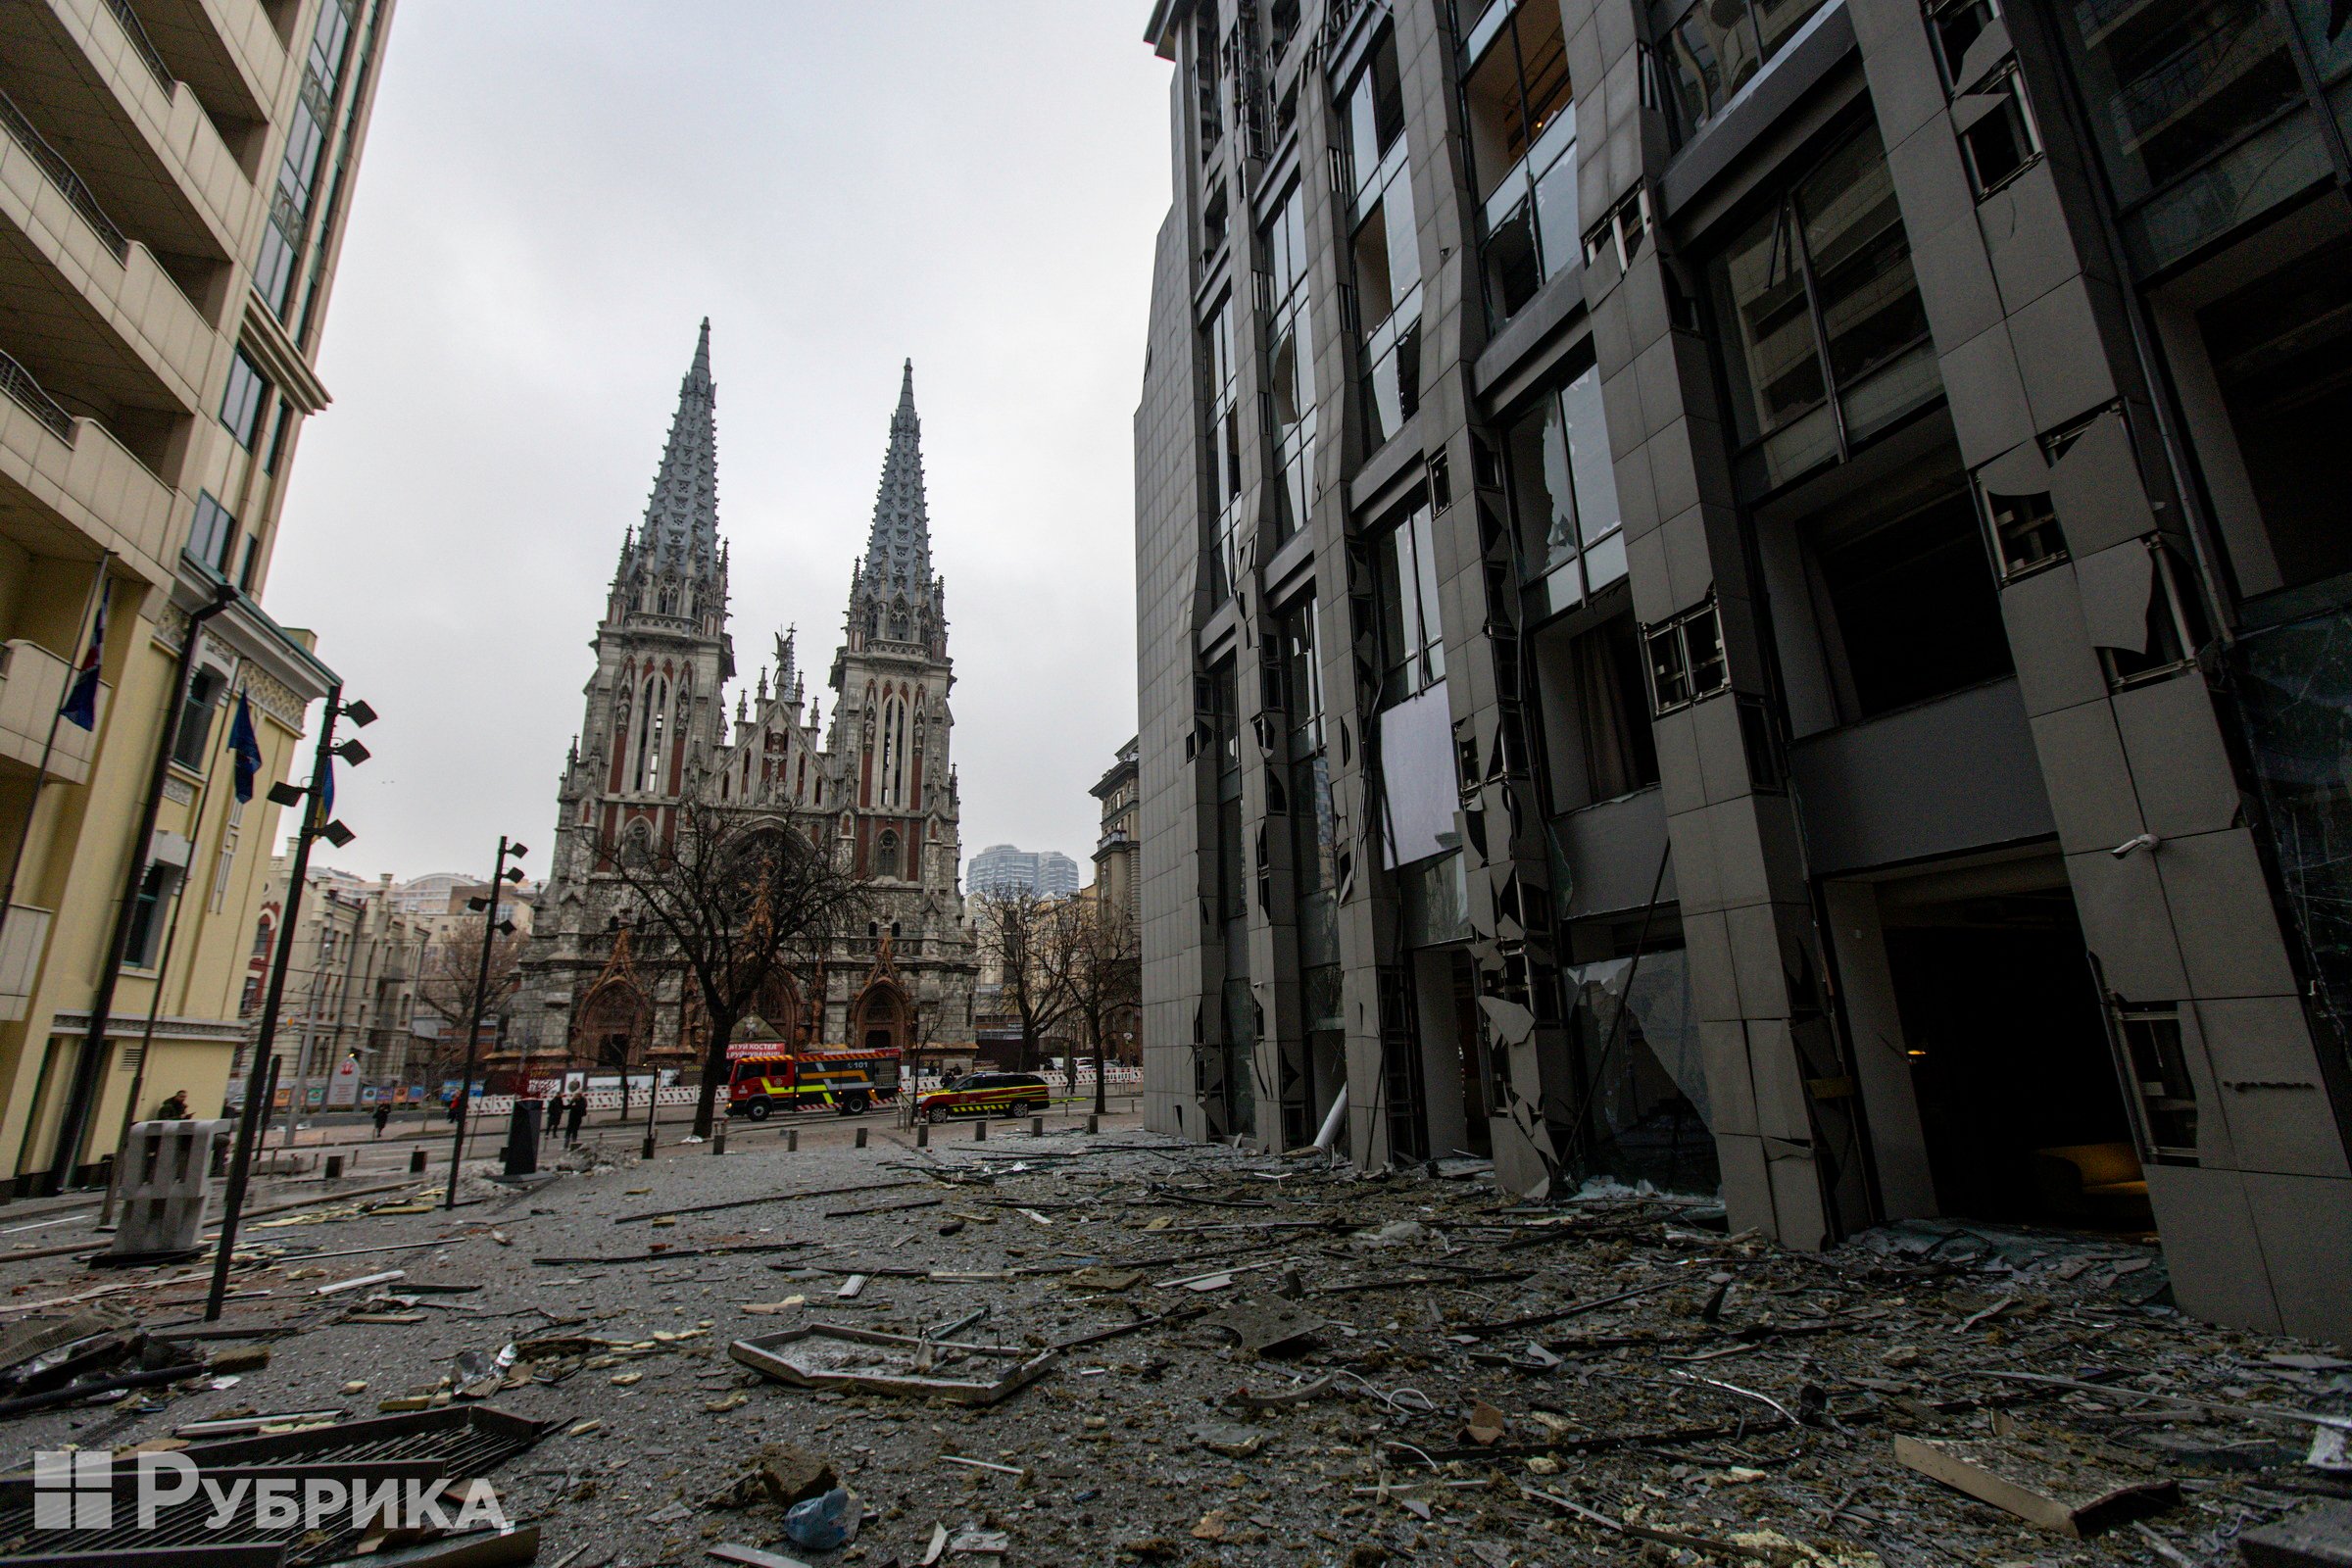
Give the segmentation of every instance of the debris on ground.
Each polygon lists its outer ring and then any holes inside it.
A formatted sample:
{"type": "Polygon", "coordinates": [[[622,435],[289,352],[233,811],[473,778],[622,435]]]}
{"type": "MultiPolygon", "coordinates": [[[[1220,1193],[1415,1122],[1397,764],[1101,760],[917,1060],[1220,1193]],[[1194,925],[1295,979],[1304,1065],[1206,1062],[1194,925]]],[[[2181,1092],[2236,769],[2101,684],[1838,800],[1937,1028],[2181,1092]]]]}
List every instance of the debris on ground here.
{"type": "MultiPolygon", "coordinates": [[[[401,1203],[321,1205],[239,1257],[223,1320],[200,1321],[207,1270],[156,1268],[123,1282],[56,1259],[0,1258],[0,1398],[63,1395],[11,1426],[24,1449],[296,1439],[389,1420],[459,1422],[507,1413],[545,1434],[535,1453],[499,1473],[514,1515],[545,1533],[548,1568],[718,1559],[756,1568],[802,1563],[1294,1565],[1304,1568],[1534,1568],[1572,1563],[1854,1568],[2029,1564],[2321,1562],[2328,1508],[2352,1499],[2352,1359],[2333,1348],[2210,1327],[2180,1315],[2152,1239],[1936,1220],[1890,1224],[1817,1255],[1733,1233],[1713,1200],[1606,1185],[1534,1203],[1507,1198],[1477,1160],[1385,1174],[1123,1133],[915,1148],[885,1131],[868,1151],[783,1150],[744,1133],[728,1156],[679,1155],[628,1167],[632,1189],[576,1178],[527,1192],[468,1181],[459,1211],[401,1203]],[[830,1548],[793,1536],[830,1518],[846,1539],[830,1548]],[[154,1357],[164,1381],[104,1388],[154,1357]]],[[[361,1560],[398,1562],[388,1541],[361,1560]]]]}

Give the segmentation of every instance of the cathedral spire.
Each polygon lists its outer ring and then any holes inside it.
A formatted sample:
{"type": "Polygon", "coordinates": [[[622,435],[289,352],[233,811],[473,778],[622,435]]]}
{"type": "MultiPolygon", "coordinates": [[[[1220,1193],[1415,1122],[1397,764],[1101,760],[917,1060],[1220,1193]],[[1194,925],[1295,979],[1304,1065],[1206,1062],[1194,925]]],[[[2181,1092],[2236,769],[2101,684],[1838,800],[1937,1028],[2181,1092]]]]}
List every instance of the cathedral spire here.
{"type": "Polygon", "coordinates": [[[876,501],[868,546],[858,582],[861,595],[880,600],[903,599],[911,606],[927,599],[931,583],[927,511],[920,446],[920,424],[914,404],[910,359],[904,366],[901,396],[891,422],[888,446],[876,501]]]}
{"type": "Polygon", "coordinates": [[[667,567],[688,578],[707,578],[719,568],[715,461],[715,394],[710,360],[710,320],[704,318],[691,366],[681,383],[677,407],[640,533],[640,546],[648,565],[657,570],[667,567]]]}

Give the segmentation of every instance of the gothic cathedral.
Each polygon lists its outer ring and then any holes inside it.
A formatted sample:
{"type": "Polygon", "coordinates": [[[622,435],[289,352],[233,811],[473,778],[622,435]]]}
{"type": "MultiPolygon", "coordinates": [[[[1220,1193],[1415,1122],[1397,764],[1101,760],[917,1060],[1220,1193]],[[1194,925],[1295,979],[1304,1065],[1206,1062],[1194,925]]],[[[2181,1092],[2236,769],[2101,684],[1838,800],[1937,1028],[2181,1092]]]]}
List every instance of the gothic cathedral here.
{"type": "Polygon", "coordinates": [[[525,956],[504,1065],[527,1050],[547,1068],[559,1054],[587,1070],[699,1065],[705,1051],[697,1001],[678,975],[632,953],[617,884],[599,868],[599,846],[635,833],[662,834],[690,795],[750,811],[786,812],[872,884],[877,917],[819,965],[771,987],[752,1027],[800,1047],[956,1045],[971,1040],[973,961],[958,883],[960,853],[943,580],[932,571],[920,442],[909,363],[894,416],[864,557],[853,569],[843,641],[830,663],[831,723],[807,690],[792,632],[775,639],[775,662],[727,710],[724,687],[737,674],[728,623],[728,551],[717,530],[715,398],[705,320],[642,524],[626,536],[595,639],[596,667],[559,791],[556,846],[525,956]]]}

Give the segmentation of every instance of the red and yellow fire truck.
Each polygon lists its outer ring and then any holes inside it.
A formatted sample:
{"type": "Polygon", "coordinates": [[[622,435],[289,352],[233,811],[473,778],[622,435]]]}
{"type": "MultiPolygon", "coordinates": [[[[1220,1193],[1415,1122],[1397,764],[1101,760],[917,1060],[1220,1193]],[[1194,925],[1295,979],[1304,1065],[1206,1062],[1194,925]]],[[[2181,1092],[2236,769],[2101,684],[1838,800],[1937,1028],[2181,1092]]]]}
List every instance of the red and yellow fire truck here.
{"type": "Polygon", "coordinates": [[[897,1050],[821,1049],[796,1052],[785,1044],[773,1042],[737,1042],[729,1046],[730,1076],[729,1095],[730,1113],[759,1121],[780,1112],[827,1108],[841,1115],[858,1114],[873,1104],[894,1102],[899,1093],[900,1054],[897,1050]]]}

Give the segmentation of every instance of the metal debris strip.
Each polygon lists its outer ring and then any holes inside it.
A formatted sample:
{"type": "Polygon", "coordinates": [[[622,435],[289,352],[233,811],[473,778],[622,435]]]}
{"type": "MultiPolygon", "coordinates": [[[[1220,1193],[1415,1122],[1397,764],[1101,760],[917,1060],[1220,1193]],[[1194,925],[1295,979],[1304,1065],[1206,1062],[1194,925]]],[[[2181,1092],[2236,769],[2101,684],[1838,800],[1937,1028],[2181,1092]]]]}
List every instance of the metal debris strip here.
{"type": "MultiPolygon", "coordinates": [[[[179,1451],[224,1490],[237,1477],[308,1473],[330,1476],[344,1483],[477,1479],[538,1443],[553,1426],[475,1404],[193,1446],[179,1451]]],[[[161,1508],[152,1529],[140,1530],[133,1510],[117,1509],[117,1526],[103,1531],[34,1528],[32,1475],[21,1473],[0,1478],[0,1568],[32,1562],[104,1568],[129,1562],[215,1563],[241,1568],[308,1568],[351,1557],[363,1535],[348,1525],[309,1532],[299,1519],[283,1527],[263,1527],[246,1507],[220,1528],[208,1523],[215,1510],[201,1484],[193,1500],[161,1508]]]]}
{"type": "Polygon", "coordinates": [[[790,1331],[733,1342],[729,1353],[736,1361],[780,1382],[802,1388],[852,1391],[946,1400],[964,1405],[993,1405],[1046,1374],[1061,1354],[1054,1348],[1034,1354],[1024,1348],[988,1346],[889,1334],[827,1323],[812,1323],[790,1331]],[[937,1375],[937,1369],[967,1358],[1014,1362],[998,1377],[948,1378],[937,1375]]]}
{"type": "Polygon", "coordinates": [[[661,1218],[680,1217],[770,1203],[809,1199],[858,1195],[893,1189],[928,1185],[919,1181],[871,1182],[842,1187],[805,1191],[783,1192],[757,1197],[637,1212],[616,1217],[612,1223],[622,1224],[649,1221],[661,1218]]]}

